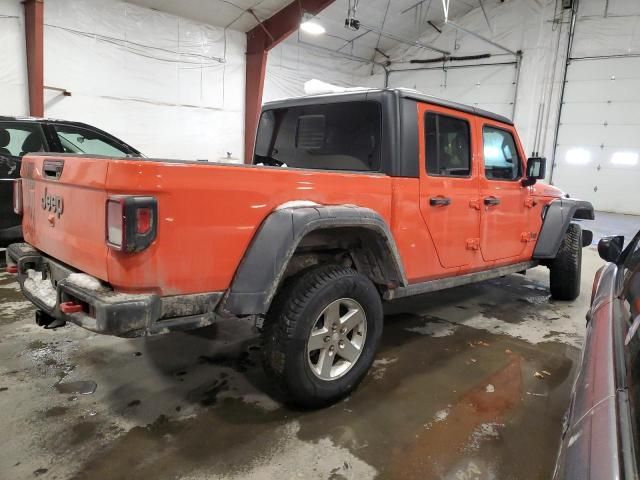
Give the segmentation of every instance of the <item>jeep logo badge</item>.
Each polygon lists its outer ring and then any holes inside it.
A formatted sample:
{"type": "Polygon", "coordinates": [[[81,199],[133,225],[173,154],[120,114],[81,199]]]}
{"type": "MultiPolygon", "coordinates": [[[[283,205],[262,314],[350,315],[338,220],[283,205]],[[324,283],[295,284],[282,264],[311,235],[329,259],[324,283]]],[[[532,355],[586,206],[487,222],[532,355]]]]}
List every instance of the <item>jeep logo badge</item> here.
{"type": "Polygon", "coordinates": [[[62,196],[58,195],[51,195],[47,193],[47,189],[45,188],[44,194],[41,200],[42,209],[47,210],[52,213],[57,215],[59,219],[63,212],[63,200],[62,196]]]}

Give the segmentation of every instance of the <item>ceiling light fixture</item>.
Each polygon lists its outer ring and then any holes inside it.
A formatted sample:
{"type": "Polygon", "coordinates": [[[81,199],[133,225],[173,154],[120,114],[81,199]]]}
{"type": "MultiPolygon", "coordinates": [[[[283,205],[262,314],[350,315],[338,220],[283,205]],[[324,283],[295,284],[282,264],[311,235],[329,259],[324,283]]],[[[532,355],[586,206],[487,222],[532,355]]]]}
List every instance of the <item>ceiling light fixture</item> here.
{"type": "Polygon", "coordinates": [[[300,25],[300,29],[306,33],[313,35],[317,35],[324,34],[326,31],[324,27],[312,16],[305,13],[302,18],[302,21],[300,25]]]}

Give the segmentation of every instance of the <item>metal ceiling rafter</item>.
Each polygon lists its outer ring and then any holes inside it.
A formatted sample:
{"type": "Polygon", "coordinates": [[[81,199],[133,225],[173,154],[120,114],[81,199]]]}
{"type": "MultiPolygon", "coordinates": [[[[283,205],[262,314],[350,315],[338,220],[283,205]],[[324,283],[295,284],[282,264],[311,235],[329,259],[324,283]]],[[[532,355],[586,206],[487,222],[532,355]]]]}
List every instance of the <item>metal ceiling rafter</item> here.
{"type": "Polygon", "coordinates": [[[433,51],[440,53],[444,55],[450,55],[452,52],[445,50],[421,42],[409,40],[387,32],[385,32],[373,26],[367,25],[361,23],[361,27],[379,34],[383,37],[408,45],[417,47],[433,51]]]}
{"type": "MultiPolygon", "coordinates": [[[[391,2],[391,0],[388,0],[381,24],[381,30],[383,31],[386,20],[391,2]]],[[[372,60],[375,60],[376,53],[380,52],[379,51],[380,43],[382,36],[379,32],[376,44],[374,48],[374,52],[372,56],[372,60]]],[[[372,67],[372,75],[373,73],[373,65],[372,67]]],[[[388,58],[386,54],[384,55],[388,58]]]]}
{"type": "Polygon", "coordinates": [[[449,20],[445,22],[448,26],[449,25],[459,31],[467,34],[477,38],[485,42],[518,58],[520,56],[520,52],[517,52],[497,43],[492,40],[485,37],[477,33],[467,29],[449,20]]]}
{"type": "Polygon", "coordinates": [[[410,11],[411,10],[415,9],[427,1],[428,0],[420,0],[420,1],[408,7],[399,13],[402,15],[410,11]]]}
{"type": "Polygon", "coordinates": [[[347,46],[354,43],[355,41],[368,34],[371,33],[368,29],[367,31],[363,32],[355,37],[351,39],[346,41],[346,43],[339,48],[338,49],[337,51],[340,51],[347,46]]]}
{"type": "Polygon", "coordinates": [[[355,61],[363,63],[378,65],[384,67],[386,66],[381,63],[374,60],[369,59],[331,49],[312,44],[298,39],[297,43],[305,48],[316,50],[332,54],[346,58],[355,61]]]}
{"type": "Polygon", "coordinates": [[[484,17],[486,22],[489,29],[492,34],[494,33],[484,5],[483,0],[478,0],[484,17]]]}

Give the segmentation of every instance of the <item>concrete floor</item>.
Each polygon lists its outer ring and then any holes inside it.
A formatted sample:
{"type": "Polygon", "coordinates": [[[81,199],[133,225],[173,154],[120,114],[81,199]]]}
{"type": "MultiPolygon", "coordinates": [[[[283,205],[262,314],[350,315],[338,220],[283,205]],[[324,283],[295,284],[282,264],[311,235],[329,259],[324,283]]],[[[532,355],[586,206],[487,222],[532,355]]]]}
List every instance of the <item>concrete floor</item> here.
{"type": "MultiPolygon", "coordinates": [[[[283,406],[264,378],[258,364],[257,339],[250,324],[230,320],[202,331],[128,340],[95,335],[74,326],[45,331],[34,324],[33,310],[9,275],[0,274],[0,430],[4,439],[0,451],[0,479],[93,479],[334,479],[547,479],[552,471],[560,432],[579,353],[593,274],[602,263],[593,246],[584,250],[582,296],[573,304],[549,300],[547,269],[540,267],[523,276],[517,275],[388,304],[384,338],[374,366],[356,393],[343,402],[322,411],[297,411],[283,406]]],[[[604,215],[594,229],[601,235],[640,228],[639,218],[604,215]]]]}

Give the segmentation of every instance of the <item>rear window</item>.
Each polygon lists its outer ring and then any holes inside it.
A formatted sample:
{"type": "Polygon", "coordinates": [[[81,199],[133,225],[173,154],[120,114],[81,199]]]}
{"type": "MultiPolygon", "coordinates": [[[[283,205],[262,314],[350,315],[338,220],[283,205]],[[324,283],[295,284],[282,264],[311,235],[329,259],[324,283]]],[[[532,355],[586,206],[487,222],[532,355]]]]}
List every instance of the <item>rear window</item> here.
{"type": "Polygon", "coordinates": [[[18,122],[0,122],[0,156],[4,156],[21,157],[27,153],[40,152],[47,150],[48,148],[46,144],[41,126],[37,123],[29,122],[22,123],[18,122]]]}
{"type": "Polygon", "coordinates": [[[261,116],[257,134],[254,160],[254,164],[312,169],[363,171],[378,171],[380,166],[381,111],[379,103],[365,101],[290,107],[263,111],[261,116]]]}
{"type": "Polygon", "coordinates": [[[65,153],[71,153],[121,157],[126,156],[129,152],[121,145],[114,140],[96,131],[72,125],[54,124],[53,126],[57,136],[65,153]]]}

